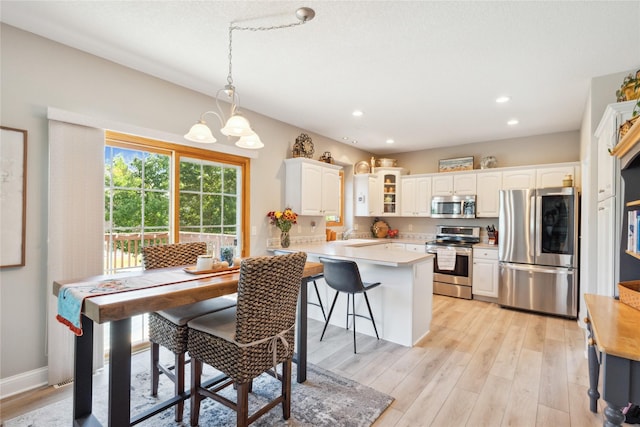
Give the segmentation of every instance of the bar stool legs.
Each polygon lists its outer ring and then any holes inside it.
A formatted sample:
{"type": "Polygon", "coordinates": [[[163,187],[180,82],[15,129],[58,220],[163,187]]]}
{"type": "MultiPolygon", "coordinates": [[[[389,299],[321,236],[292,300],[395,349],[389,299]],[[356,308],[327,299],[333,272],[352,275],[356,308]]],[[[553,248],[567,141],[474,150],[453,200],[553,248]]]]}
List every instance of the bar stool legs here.
{"type": "Polygon", "coordinates": [[[327,320],[327,316],[325,312],[317,285],[316,280],[313,280],[313,284],[317,298],[318,303],[310,302],[308,302],[308,304],[318,306],[321,310],[325,323],[327,320]]]}
{"type": "MultiPolygon", "coordinates": [[[[370,320],[372,323],[377,339],[379,339],[379,335],[377,329],[368,298],[365,291],[363,293],[370,317],[358,314],[356,314],[355,307],[355,293],[347,293],[347,309],[345,330],[349,329],[348,321],[349,323],[349,316],[351,315],[353,319],[353,341],[354,353],[357,353],[356,344],[356,317],[361,317],[370,320]],[[351,314],[349,306],[351,300],[351,314]]],[[[339,293],[337,290],[329,311],[327,319],[320,338],[321,342],[323,338],[330,321],[339,293]]]]}

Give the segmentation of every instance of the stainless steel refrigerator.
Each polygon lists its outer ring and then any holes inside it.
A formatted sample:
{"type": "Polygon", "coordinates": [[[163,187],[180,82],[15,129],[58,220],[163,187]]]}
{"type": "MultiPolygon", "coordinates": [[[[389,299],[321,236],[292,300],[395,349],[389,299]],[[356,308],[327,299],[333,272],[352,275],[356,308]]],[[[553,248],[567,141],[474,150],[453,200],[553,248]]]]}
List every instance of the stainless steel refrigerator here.
{"type": "Polygon", "coordinates": [[[576,189],[572,187],[517,190],[501,190],[500,195],[499,242],[499,305],[504,306],[574,318],[578,316],[578,246],[579,196],[576,189]]]}

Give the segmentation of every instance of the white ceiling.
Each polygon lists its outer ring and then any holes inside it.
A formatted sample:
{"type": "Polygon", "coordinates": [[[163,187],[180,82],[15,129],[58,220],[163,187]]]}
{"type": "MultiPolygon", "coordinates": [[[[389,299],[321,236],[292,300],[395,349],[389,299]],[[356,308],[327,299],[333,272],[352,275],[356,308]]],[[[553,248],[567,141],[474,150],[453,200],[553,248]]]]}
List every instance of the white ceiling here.
{"type": "MultiPolygon", "coordinates": [[[[316,10],[315,20],[293,28],[264,32],[233,31],[233,76],[242,107],[342,142],[344,137],[358,140],[358,148],[382,154],[573,130],[579,129],[591,78],[640,68],[640,1],[490,1],[306,1],[1,1],[0,18],[3,22],[189,88],[211,95],[226,84],[228,65],[228,26],[231,21],[248,26],[269,26],[295,22],[295,9],[306,5],[316,10]],[[507,104],[495,104],[495,97],[508,94],[513,100],[507,104]],[[364,117],[354,118],[351,114],[356,108],[364,111],[364,117]],[[507,126],[506,121],[515,117],[521,122],[516,126],[507,126]],[[397,141],[392,145],[384,143],[389,137],[397,141]]],[[[185,117],[185,127],[193,123],[194,117],[185,117]]]]}

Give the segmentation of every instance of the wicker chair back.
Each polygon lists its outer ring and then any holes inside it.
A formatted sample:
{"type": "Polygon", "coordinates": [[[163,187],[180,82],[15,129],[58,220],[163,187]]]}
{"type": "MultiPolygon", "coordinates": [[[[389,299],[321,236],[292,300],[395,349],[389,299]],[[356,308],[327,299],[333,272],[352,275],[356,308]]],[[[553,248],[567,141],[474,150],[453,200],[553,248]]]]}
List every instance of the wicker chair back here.
{"type": "Polygon", "coordinates": [[[249,343],[275,335],[288,328],[294,324],[298,297],[302,275],[306,259],[306,253],[299,252],[287,255],[257,257],[244,260],[241,266],[238,288],[236,332],[236,341],[242,343],[249,343]]]}
{"type": "Polygon", "coordinates": [[[207,246],[206,242],[190,242],[188,243],[181,243],[142,247],[142,260],[144,269],[154,269],[172,267],[176,267],[186,265],[195,265],[199,255],[207,254],[207,246]]]}

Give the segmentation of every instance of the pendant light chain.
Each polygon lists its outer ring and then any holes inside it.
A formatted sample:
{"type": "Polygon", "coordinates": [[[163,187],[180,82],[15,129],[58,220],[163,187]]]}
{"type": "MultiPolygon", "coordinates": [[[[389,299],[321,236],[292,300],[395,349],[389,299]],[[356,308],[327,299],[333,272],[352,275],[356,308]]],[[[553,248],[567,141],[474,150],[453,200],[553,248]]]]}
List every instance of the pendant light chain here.
{"type": "Polygon", "coordinates": [[[227,80],[228,85],[233,86],[232,69],[232,36],[233,30],[246,31],[251,31],[255,32],[260,31],[266,31],[289,28],[301,25],[307,22],[306,19],[295,23],[273,26],[248,27],[236,26],[230,24],[229,29],[229,52],[228,54],[229,64],[227,80]]]}
{"type": "Polygon", "coordinates": [[[234,27],[230,25],[229,28],[229,37],[228,58],[229,62],[228,71],[227,82],[229,86],[233,86],[232,69],[232,34],[234,27]]]}

